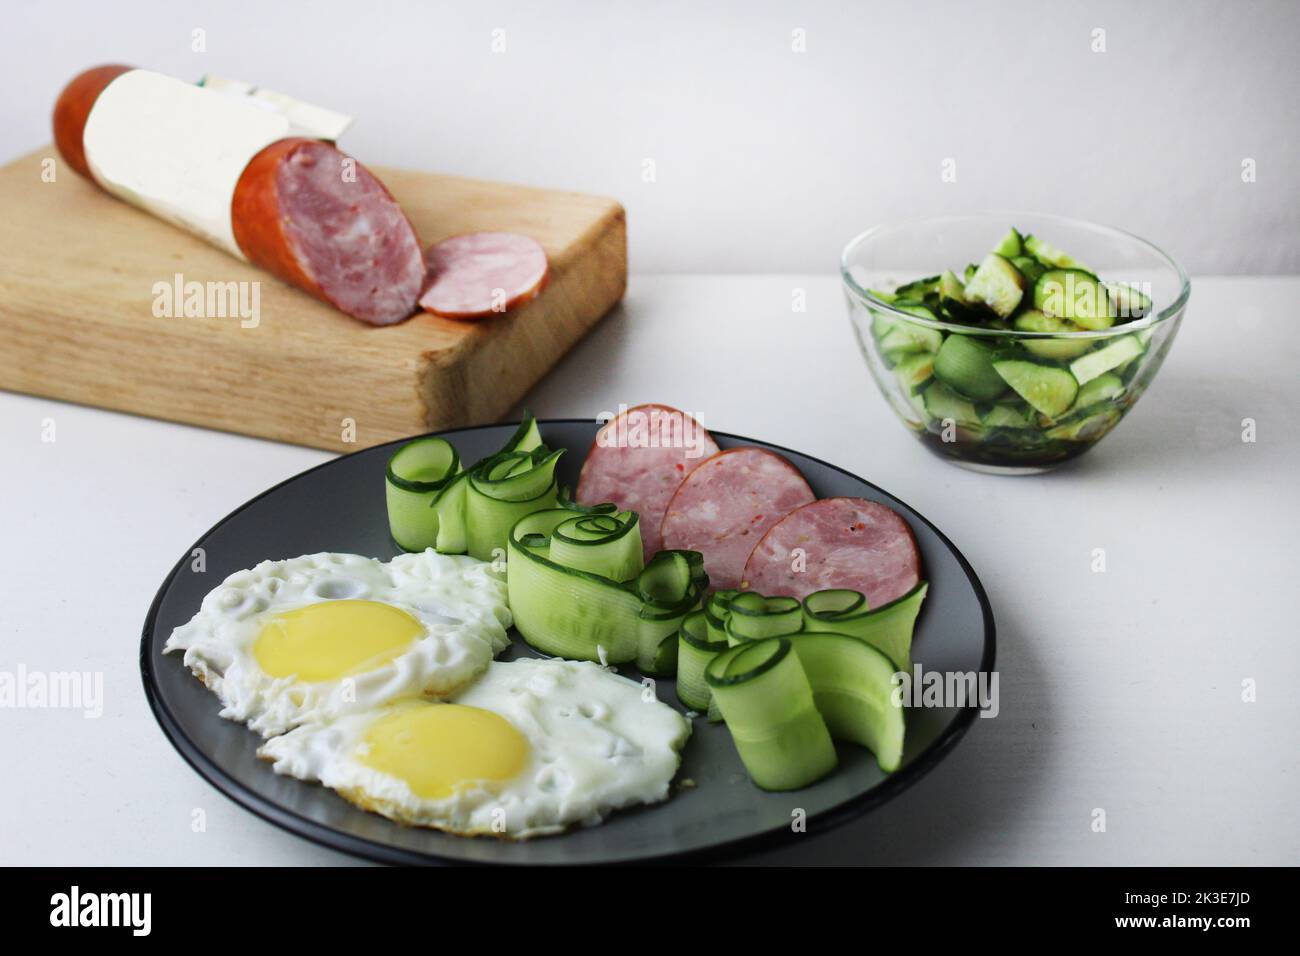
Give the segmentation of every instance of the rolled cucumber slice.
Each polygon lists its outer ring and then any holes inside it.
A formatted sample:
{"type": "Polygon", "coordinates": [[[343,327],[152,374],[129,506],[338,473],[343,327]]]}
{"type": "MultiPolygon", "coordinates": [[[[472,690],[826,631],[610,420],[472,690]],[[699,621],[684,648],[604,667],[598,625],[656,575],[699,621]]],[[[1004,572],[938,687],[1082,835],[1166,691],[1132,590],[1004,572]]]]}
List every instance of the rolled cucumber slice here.
{"type": "Polygon", "coordinates": [[[812,687],[789,638],[775,638],[736,646],[714,657],[706,667],[705,675],[744,765],[756,785],[767,790],[782,791],[805,787],[833,771],[838,761],[828,727],[816,706],[812,687]]]}
{"type": "Polygon", "coordinates": [[[978,427],[981,423],[979,415],[973,404],[950,389],[941,382],[937,381],[926,387],[922,395],[923,402],[927,414],[937,421],[952,420],[955,424],[978,427]]]}
{"type": "Polygon", "coordinates": [[[635,661],[648,673],[670,673],[676,668],[676,636],[685,616],[698,605],[708,583],[701,554],[691,551],[663,551],[628,581],[614,579],[640,564],[641,542],[637,515],[633,512],[616,512],[611,508],[602,512],[578,512],[564,507],[535,512],[517,520],[508,537],[508,597],[516,628],[529,644],[547,654],[573,659],[621,663],[635,661]],[[563,562],[578,548],[590,550],[576,568],[563,562]]]}
{"type": "Polygon", "coordinates": [[[994,361],[994,369],[1027,403],[1042,414],[1055,419],[1072,407],[1078,391],[1078,383],[1073,375],[1063,368],[1018,360],[994,361]]]}
{"type": "MultiPolygon", "coordinates": [[[[711,593],[703,604],[708,633],[708,642],[712,645],[720,644],[722,649],[730,646],[726,630],[726,624],[730,617],[730,605],[735,596],[740,593],[738,589],[725,589],[711,593]]],[[[708,719],[712,722],[720,721],[722,717],[715,700],[710,697],[708,719]]]]}
{"type": "Polygon", "coordinates": [[[637,666],[642,673],[663,678],[675,674],[678,666],[678,634],[685,615],[698,606],[701,594],[707,586],[707,576],[704,572],[702,555],[692,551],[661,551],[654,556],[631,584],[642,603],[639,613],[637,666]]]}
{"type": "Polygon", "coordinates": [[[410,552],[432,547],[443,553],[466,553],[485,561],[504,555],[509,530],[516,520],[531,512],[556,506],[558,490],[553,471],[562,451],[551,452],[543,445],[535,418],[528,413],[502,450],[463,471],[456,450],[441,437],[421,438],[402,446],[389,461],[386,477],[386,494],[390,527],[398,544],[410,552]]]}
{"type": "Polygon", "coordinates": [[[1075,359],[1070,365],[1070,371],[1080,384],[1085,384],[1103,374],[1124,365],[1142,354],[1145,348],[1135,335],[1126,335],[1101,348],[1075,359]]]}
{"type": "Polygon", "coordinates": [[[832,738],[856,743],[872,751],[881,770],[887,773],[897,770],[901,763],[905,733],[904,709],[893,700],[895,664],[883,653],[861,639],[842,633],[804,632],[789,638],[813,693],[813,701],[832,738]]]}
{"type": "Polygon", "coordinates": [[[1006,258],[994,253],[986,257],[964,287],[967,302],[983,304],[1002,317],[1010,316],[1014,312],[1024,296],[1025,279],[1006,258]]]}
{"type": "Polygon", "coordinates": [[[431,506],[435,500],[461,471],[459,455],[452,444],[441,437],[429,437],[405,443],[389,459],[386,470],[386,500],[391,536],[404,551],[414,552],[435,546],[438,534],[438,515],[431,506]]]}
{"type": "Polygon", "coordinates": [[[730,605],[735,596],[740,592],[736,589],[727,589],[713,592],[705,602],[703,609],[705,613],[710,643],[720,641],[727,644],[726,624],[730,616],[730,605]]]}
{"type": "Polygon", "coordinates": [[[1033,303],[1035,308],[1051,316],[1070,320],[1085,330],[1103,330],[1114,325],[1114,312],[1104,285],[1092,274],[1080,269],[1052,269],[1043,273],[1034,284],[1033,303]]]}
{"type": "Polygon", "coordinates": [[[798,600],[791,597],[765,597],[755,592],[747,591],[735,595],[730,602],[726,631],[729,644],[735,645],[793,633],[801,629],[803,625],[802,609],[798,600]]]}
{"type": "Polygon", "coordinates": [[[911,671],[910,650],[915,622],[928,589],[928,583],[922,581],[906,594],[878,608],[870,608],[864,595],[853,590],[835,589],[815,592],[803,600],[805,631],[842,633],[863,640],[887,656],[899,670],[911,671]]]}
{"type": "Polygon", "coordinates": [[[564,450],[549,452],[543,446],[527,451],[509,451],[493,456],[470,471],[465,488],[464,510],[466,553],[480,560],[490,561],[504,554],[510,529],[519,519],[534,512],[553,508],[558,502],[558,487],[554,474],[556,465],[564,450]]]}
{"type": "Polygon", "coordinates": [[[986,342],[976,337],[962,334],[951,334],[946,337],[934,358],[933,367],[934,377],[956,392],[978,402],[989,401],[1006,392],[1006,384],[993,368],[993,363],[998,351],[986,342]]]}
{"type": "Polygon", "coordinates": [[[698,712],[709,712],[712,708],[712,692],[704,678],[705,669],[712,658],[730,647],[724,633],[720,638],[712,638],[707,613],[703,608],[687,614],[680,626],[678,637],[679,644],[677,662],[677,694],[680,701],[686,706],[698,712]]]}

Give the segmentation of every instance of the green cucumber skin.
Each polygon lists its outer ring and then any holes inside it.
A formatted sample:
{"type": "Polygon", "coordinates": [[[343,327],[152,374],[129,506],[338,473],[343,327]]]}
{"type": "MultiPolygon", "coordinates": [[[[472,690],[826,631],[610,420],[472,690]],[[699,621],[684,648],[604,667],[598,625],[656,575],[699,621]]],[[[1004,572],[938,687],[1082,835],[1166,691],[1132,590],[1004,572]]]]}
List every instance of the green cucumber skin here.
{"type": "Polygon", "coordinates": [[[977,427],[981,424],[978,413],[973,404],[958,395],[940,382],[934,382],[926,388],[921,396],[927,413],[937,422],[941,423],[946,420],[951,420],[958,426],[972,426],[977,427]]]}
{"type": "Polygon", "coordinates": [[[845,634],[824,632],[807,632],[790,637],[790,641],[812,688],[815,704],[833,738],[858,744],[872,751],[882,772],[892,773],[901,765],[905,734],[904,709],[893,702],[895,665],[888,656],[865,641],[845,634]]]}
{"type": "Polygon", "coordinates": [[[941,276],[935,275],[904,284],[895,289],[893,296],[894,300],[922,300],[926,295],[938,290],[941,276]]]}
{"type": "Polygon", "coordinates": [[[990,401],[1006,392],[1006,384],[992,367],[997,352],[994,347],[975,337],[950,333],[945,339],[934,359],[933,367],[934,377],[958,393],[977,402],[990,401]]]}
{"type": "Polygon", "coordinates": [[[1083,385],[1103,374],[1119,368],[1139,357],[1145,352],[1145,347],[1137,336],[1126,335],[1111,342],[1098,350],[1090,352],[1071,362],[1070,369],[1078,381],[1083,385]]]}
{"type": "Polygon", "coordinates": [[[1114,325],[1114,314],[1105,287],[1096,276],[1080,269],[1052,269],[1043,273],[1034,283],[1032,300],[1034,307],[1046,314],[1071,321],[1085,330],[1102,331],[1114,325]]]}
{"type": "Polygon", "coordinates": [[[995,254],[1007,259],[1011,259],[1022,255],[1024,247],[1022,235],[1013,226],[1009,231],[992,251],[995,254]]]}
{"type": "Polygon", "coordinates": [[[906,672],[911,670],[910,648],[916,620],[928,591],[928,582],[922,580],[908,593],[878,608],[867,608],[864,600],[862,609],[843,615],[819,615],[810,610],[810,603],[816,601],[818,591],[804,600],[805,631],[844,634],[865,642],[883,654],[900,670],[906,672]]]}
{"type": "MultiPolygon", "coordinates": [[[[709,583],[698,552],[662,551],[632,580],[621,583],[603,575],[598,565],[579,570],[550,560],[550,540],[569,524],[591,516],[563,508],[532,513],[517,521],[508,535],[507,593],[516,628],[527,643],[545,653],[565,658],[620,663],[636,661],[644,668],[667,676],[675,670],[677,662],[669,657],[678,651],[673,639],[686,615],[697,607],[709,583]],[[651,581],[665,586],[652,591],[651,581]]],[[[614,530],[608,540],[620,547],[610,552],[610,561],[620,562],[627,536],[614,530]]],[[[619,519],[637,521],[634,513],[622,512],[619,519]]],[[[636,531],[636,552],[640,553],[639,535],[636,531]]]]}
{"type": "Polygon", "coordinates": [[[1051,418],[1059,417],[1073,405],[1078,392],[1078,383],[1070,372],[1059,367],[1018,360],[994,362],[994,367],[1012,389],[1037,411],[1051,418]]]}
{"type": "Polygon", "coordinates": [[[838,760],[830,732],[815,705],[814,693],[799,659],[786,637],[774,637],[738,645],[716,656],[706,668],[706,679],[740,756],[753,782],[763,790],[780,791],[800,789],[818,781],[836,768],[838,760]],[[732,675],[732,668],[741,656],[763,653],[759,666],[732,675]]]}
{"type": "Polygon", "coordinates": [[[1073,269],[1089,271],[1083,263],[1052,245],[1032,235],[1026,235],[1023,242],[1024,251],[1049,269],[1073,269]]]}
{"type": "Polygon", "coordinates": [[[388,459],[385,476],[386,505],[391,537],[406,552],[420,552],[436,545],[439,529],[438,515],[431,506],[460,472],[460,459],[453,445],[440,437],[425,437],[405,443],[388,459]],[[433,469],[429,478],[417,478],[411,474],[411,468],[421,473],[433,469]]]}

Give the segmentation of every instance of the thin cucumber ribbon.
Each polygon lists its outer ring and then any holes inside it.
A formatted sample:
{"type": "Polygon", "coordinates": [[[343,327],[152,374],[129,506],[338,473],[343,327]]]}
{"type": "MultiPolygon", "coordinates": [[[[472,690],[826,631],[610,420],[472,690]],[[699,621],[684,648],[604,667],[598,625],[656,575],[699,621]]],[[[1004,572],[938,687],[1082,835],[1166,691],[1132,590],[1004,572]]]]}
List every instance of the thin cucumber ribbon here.
{"type": "Polygon", "coordinates": [[[390,527],[394,541],[406,551],[419,551],[432,547],[443,553],[466,553],[485,562],[504,556],[510,528],[521,516],[557,506],[559,492],[554,470],[563,450],[552,451],[542,443],[535,419],[529,414],[501,450],[464,470],[453,446],[446,439],[435,437],[419,439],[402,446],[389,460],[386,475],[386,494],[390,527]]]}
{"type": "Polygon", "coordinates": [[[669,676],[677,670],[678,631],[684,617],[697,607],[709,584],[700,553],[689,551],[663,551],[644,565],[638,515],[605,505],[587,509],[555,508],[527,514],[515,523],[508,537],[508,595],[516,628],[528,643],[544,653],[571,659],[595,660],[613,664],[635,661],[641,672],[657,676],[669,676]]]}
{"type": "Polygon", "coordinates": [[[804,630],[847,634],[865,641],[882,652],[903,672],[911,671],[910,651],[915,622],[928,590],[928,583],[922,580],[908,593],[878,608],[869,608],[865,596],[853,590],[835,589],[816,592],[803,599],[804,630]]]}
{"type": "Polygon", "coordinates": [[[830,772],[836,762],[832,739],[853,741],[872,750],[881,768],[890,773],[901,764],[904,729],[903,712],[893,699],[893,673],[910,665],[910,647],[914,623],[929,586],[922,581],[909,593],[877,609],[870,610],[862,593],[841,589],[816,592],[801,602],[791,597],[766,597],[753,592],[721,592],[684,621],[679,633],[678,693],[685,704],[699,710],[705,703],[722,714],[750,776],[764,789],[783,790],[804,787],[830,772]]]}

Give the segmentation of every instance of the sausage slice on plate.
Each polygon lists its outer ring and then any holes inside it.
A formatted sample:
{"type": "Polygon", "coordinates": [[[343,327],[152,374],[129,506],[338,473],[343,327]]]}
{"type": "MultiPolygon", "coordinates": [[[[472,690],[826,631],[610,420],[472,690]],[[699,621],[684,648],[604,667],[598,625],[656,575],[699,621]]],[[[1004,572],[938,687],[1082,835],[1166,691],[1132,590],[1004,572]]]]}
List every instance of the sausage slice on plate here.
{"type": "Polygon", "coordinates": [[[667,506],[661,529],[664,548],[701,551],[712,589],[738,588],[749,554],[768,529],[790,511],[815,500],[815,495],[794,465],[776,453],[759,448],[743,447],[721,451],[694,469],[677,488],[667,506]]]}
{"type": "Polygon", "coordinates": [[[771,527],[752,552],[745,567],[742,586],[767,595],[787,595],[801,599],[814,592],[826,589],[850,589],[864,593],[871,608],[879,607],[907,594],[919,582],[920,560],[912,530],[896,512],[881,504],[861,498],[839,497],[820,500],[795,509],[771,527]]]}

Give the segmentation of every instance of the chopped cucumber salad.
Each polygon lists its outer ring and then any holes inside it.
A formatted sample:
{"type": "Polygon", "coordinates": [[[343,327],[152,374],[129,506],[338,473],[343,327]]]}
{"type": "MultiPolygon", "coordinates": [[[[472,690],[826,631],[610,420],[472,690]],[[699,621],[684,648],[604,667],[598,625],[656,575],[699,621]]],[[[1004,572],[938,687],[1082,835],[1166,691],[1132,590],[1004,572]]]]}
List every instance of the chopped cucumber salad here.
{"type": "Polygon", "coordinates": [[[1124,335],[1119,327],[1148,315],[1153,307],[1149,292],[1135,284],[1105,282],[1084,263],[1045,240],[1010,229],[980,263],[902,284],[892,292],[871,291],[873,296],[912,316],[970,327],[970,333],[934,329],[879,312],[873,315],[871,331],[883,358],[911,405],[925,417],[928,431],[938,433],[954,426],[957,440],[1001,445],[1013,459],[1017,450],[1030,457],[1055,445],[1057,454],[1070,454],[1060,443],[1094,443],[1116,423],[1134,396],[1127,394],[1153,333],[1147,328],[1124,335]],[[1113,335],[1093,338],[1047,337],[1069,333],[1114,330],[1113,335]],[[988,329],[1040,334],[1026,338],[979,334],[988,329]]]}

